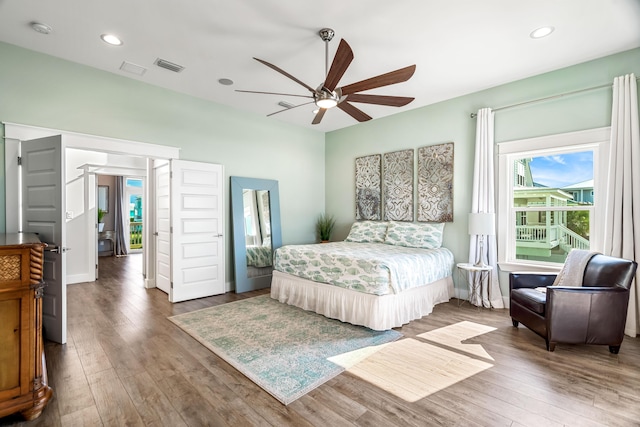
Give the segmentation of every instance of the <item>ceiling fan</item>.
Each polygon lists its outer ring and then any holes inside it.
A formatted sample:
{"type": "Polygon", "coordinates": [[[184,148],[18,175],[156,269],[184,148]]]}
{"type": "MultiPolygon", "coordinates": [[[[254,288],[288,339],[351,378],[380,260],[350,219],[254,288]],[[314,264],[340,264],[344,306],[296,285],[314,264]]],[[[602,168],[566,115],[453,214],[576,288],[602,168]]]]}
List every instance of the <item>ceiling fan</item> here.
{"type": "Polygon", "coordinates": [[[366,94],[358,93],[365,91],[406,81],[411,78],[415,71],[416,65],[413,65],[344,86],[338,87],[338,83],[354,58],[352,49],[344,39],[341,40],[330,68],[328,66],[328,45],[336,33],[331,29],[325,28],[319,31],[320,38],[325,42],[325,80],[315,89],[278,67],[266,61],[254,57],[254,59],[287,77],[307,89],[311,95],[301,95],[259,91],[235,90],[239,92],[266,94],[311,98],[312,101],[274,112],[267,116],[271,116],[295,108],[314,103],[319,108],[311,124],[319,124],[327,110],[337,106],[340,109],[361,123],[372,118],[351,103],[363,103],[399,107],[406,105],[415,99],[411,97],[389,96],[366,94]]]}

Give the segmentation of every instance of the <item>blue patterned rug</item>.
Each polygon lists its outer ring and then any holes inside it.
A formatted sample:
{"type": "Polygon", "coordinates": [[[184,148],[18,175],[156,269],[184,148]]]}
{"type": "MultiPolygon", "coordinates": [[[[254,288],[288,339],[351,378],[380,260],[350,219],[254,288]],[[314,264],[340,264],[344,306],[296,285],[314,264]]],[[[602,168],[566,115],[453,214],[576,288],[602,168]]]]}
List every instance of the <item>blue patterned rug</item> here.
{"type": "Polygon", "coordinates": [[[171,321],[230,364],[285,405],[290,403],[342,372],[344,368],[329,361],[330,357],[366,347],[379,345],[397,340],[402,334],[395,331],[374,331],[370,329],[341,322],[279,302],[267,294],[247,299],[170,317],[171,321]]]}

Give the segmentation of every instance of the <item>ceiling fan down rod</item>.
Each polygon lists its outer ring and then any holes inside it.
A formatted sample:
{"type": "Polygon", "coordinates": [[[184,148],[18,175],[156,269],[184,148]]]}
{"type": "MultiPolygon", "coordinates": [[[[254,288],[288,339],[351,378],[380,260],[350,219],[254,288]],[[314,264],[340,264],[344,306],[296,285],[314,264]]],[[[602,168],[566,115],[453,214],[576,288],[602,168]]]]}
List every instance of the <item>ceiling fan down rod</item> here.
{"type": "Polygon", "coordinates": [[[320,38],[325,42],[325,80],[328,75],[329,67],[328,60],[329,56],[328,49],[330,40],[331,41],[335,34],[334,30],[328,28],[324,28],[319,31],[320,38]]]}

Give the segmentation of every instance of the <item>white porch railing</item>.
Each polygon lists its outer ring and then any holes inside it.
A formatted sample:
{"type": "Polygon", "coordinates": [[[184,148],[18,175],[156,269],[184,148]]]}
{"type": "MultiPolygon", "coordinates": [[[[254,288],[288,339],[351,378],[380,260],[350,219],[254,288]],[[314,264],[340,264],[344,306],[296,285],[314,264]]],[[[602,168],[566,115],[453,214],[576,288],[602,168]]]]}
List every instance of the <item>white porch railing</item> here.
{"type": "Polygon", "coordinates": [[[130,249],[142,249],[142,222],[130,222],[130,249]]]}
{"type": "Polygon", "coordinates": [[[588,240],[566,227],[562,226],[560,228],[562,245],[567,247],[564,249],[576,249],[589,250],[590,246],[589,240],[588,240]]]}
{"type": "Polygon", "coordinates": [[[548,228],[542,225],[529,225],[525,226],[516,226],[516,240],[520,242],[526,242],[549,243],[558,239],[558,235],[557,226],[552,226],[548,228]]]}
{"type": "Polygon", "coordinates": [[[517,243],[525,242],[530,243],[537,243],[542,244],[547,248],[551,248],[560,245],[563,249],[567,251],[571,249],[589,249],[589,241],[563,225],[556,225],[548,227],[539,225],[516,226],[516,239],[517,243]]]}

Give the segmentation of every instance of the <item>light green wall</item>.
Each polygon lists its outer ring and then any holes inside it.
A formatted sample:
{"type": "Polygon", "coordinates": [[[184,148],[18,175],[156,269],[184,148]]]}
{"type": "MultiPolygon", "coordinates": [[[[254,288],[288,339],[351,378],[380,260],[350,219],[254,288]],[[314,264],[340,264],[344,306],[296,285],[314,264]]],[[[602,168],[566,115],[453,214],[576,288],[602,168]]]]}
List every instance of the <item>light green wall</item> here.
{"type": "MultiPolygon", "coordinates": [[[[180,147],[182,159],[224,164],[226,174],[279,180],[280,186],[284,243],[302,243],[315,241],[314,224],[316,216],[325,210],[337,217],[338,225],[332,239],[344,238],[354,220],[354,159],[359,156],[380,153],[453,141],[455,145],[454,184],[454,222],[446,225],[444,244],[453,250],[457,262],[466,261],[468,252],[467,215],[470,208],[475,122],[468,115],[485,106],[493,108],[611,82],[615,76],[633,72],[640,76],[640,48],[403,113],[324,134],[166,90],[130,79],[5,44],[0,42],[0,121],[4,121],[180,147]]],[[[496,113],[496,142],[605,126],[610,122],[611,92],[608,88],[503,111],[496,113]]],[[[4,231],[4,141],[0,139],[0,231],[4,231]]],[[[227,281],[232,278],[229,232],[230,220],[227,212],[227,281]]]]}
{"type": "MultiPolygon", "coordinates": [[[[345,238],[355,217],[354,177],[356,157],[449,142],[455,142],[454,165],[454,222],[445,225],[444,245],[452,250],[458,263],[468,261],[469,238],[467,231],[467,214],[470,210],[476,121],[469,115],[484,107],[495,108],[612,82],[614,77],[633,72],[640,76],[640,48],[629,51],[486,90],[432,105],[328,133],[326,137],[326,174],[327,213],[335,216],[337,220],[335,239],[345,238]]],[[[607,88],[497,112],[495,112],[495,142],[609,126],[611,113],[611,90],[607,88]]],[[[501,284],[504,294],[508,285],[503,274],[501,284]]],[[[469,71],[469,78],[473,79],[473,70],[469,71]]]]}
{"type": "MultiPolygon", "coordinates": [[[[171,146],[181,147],[181,159],[223,164],[227,176],[225,206],[230,210],[228,177],[234,175],[279,180],[283,243],[306,243],[315,241],[315,218],[324,210],[325,192],[324,134],[262,116],[243,112],[197,98],[184,95],[113,74],[6,44],[0,42],[0,121],[17,123],[171,146]]],[[[5,205],[4,140],[0,140],[0,233],[5,230],[5,205]]],[[[232,279],[229,211],[225,216],[227,235],[227,281],[232,279]]]]}

